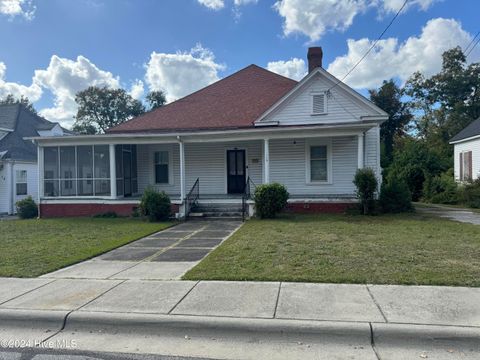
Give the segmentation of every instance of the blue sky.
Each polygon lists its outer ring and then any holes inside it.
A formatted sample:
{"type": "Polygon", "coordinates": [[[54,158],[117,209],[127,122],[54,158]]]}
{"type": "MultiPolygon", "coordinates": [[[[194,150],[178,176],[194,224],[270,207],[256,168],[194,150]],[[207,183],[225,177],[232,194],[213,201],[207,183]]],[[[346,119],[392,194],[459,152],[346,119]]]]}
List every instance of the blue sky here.
{"type": "MultiPolygon", "coordinates": [[[[0,97],[8,93],[30,96],[44,117],[70,125],[75,112],[74,93],[90,85],[122,86],[141,99],[149,89],[164,89],[171,101],[253,63],[297,79],[304,75],[307,46],[320,45],[324,50],[324,67],[341,78],[353,65],[385,27],[402,4],[402,0],[197,0],[0,0],[0,97]]],[[[441,52],[455,45],[466,46],[480,29],[478,18],[480,7],[478,0],[409,0],[404,10],[376,48],[345,81],[360,92],[379,85],[383,79],[394,77],[401,83],[416,69],[430,74],[439,70],[441,52]]],[[[480,44],[469,55],[469,61],[478,61],[480,57],[480,44]]]]}

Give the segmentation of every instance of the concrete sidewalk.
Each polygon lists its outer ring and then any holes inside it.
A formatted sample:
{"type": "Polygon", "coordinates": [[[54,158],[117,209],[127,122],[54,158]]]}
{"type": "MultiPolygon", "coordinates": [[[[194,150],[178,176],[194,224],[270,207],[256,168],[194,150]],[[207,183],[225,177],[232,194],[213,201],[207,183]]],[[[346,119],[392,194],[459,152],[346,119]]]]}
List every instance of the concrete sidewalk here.
{"type": "Polygon", "coordinates": [[[213,282],[73,279],[5,279],[0,279],[0,339],[21,339],[39,345],[67,346],[74,341],[76,350],[113,351],[231,359],[287,358],[364,359],[408,359],[435,354],[435,359],[480,358],[480,288],[287,283],[271,282],[213,282]],[[396,357],[392,349],[402,349],[406,346],[405,351],[397,351],[402,357],[396,357]]]}

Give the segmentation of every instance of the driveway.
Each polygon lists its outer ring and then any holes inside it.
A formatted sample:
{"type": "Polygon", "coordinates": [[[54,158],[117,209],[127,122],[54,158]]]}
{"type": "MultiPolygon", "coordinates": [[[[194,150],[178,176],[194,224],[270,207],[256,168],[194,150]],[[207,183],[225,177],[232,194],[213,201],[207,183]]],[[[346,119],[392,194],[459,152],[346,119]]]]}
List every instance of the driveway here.
{"type": "Polygon", "coordinates": [[[464,208],[456,208],[438,205],[431,204],[427,205],[421,204],[421,206],[416,206],[416,210],[420,213],[437,216],[450,219],[451,220],[478,225],[480,225],[480,214],[464,208]]]}
{"type": "Polygon", "coordinates": [[[42,276],[42,278],[73,278],[96,279],[132,279],[155,280],[171,280],[180,279],[185,272],[194,266],[243,224],[239,221],[221,220],[193,220],[159,232],[116,249],[92,259],[42,276]]]}

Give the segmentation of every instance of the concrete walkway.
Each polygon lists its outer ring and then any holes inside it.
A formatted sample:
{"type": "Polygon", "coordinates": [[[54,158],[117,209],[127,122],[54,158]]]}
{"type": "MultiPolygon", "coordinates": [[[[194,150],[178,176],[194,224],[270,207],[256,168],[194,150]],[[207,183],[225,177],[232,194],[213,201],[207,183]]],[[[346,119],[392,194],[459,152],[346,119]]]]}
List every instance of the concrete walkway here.
{"type": "Polygon", "coordinates": [[[41,278],[67,279],[71,278],[84,279],[129,279],[152,280],[173,280],[180,279],[182,275],[196,264],[241,226],[241,221],[229,220],[193,220],[167,229],[111,251],[95,258],[42,276],[41,278]]]}
{"type": "Polygon", "coordinates": [[[447,287],[322,284],[265,282],[180,281],[69,279],[14,279],[2,278],[0,282],[0,339],[18,338],[41,344],[75,344],[75,349],[82,350],[153,353],[170,355],[233,359],[296,359],[379,359],[415,359],[424,356],[437,359],[480,359],[480,288],[447,287]],[[394,347],[403,349],[399,358],[392,352],[394,347]]]}
{"type": "Polygon", "coordinates": [[[465,208],[456,208],[439,205],[435,204],[430,204],[426,205],[422,203],[420,206],[416,206],[416,210],[420,213],[437,216],[450,219],[451,220],[478,225],[480,225],[480,213],[475,212],[465,208]]]}

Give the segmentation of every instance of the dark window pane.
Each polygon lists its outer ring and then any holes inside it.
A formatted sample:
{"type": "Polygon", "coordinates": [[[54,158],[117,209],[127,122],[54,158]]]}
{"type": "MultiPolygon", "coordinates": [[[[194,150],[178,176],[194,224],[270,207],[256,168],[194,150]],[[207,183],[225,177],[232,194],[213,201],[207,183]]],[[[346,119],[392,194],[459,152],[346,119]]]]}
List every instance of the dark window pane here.
{"type": "Polygon", "coordinates": [[[158,183],[168,183],[169,179],[168,168],[168,164],[159,164],[155,166],[155,182],[158,183]]]}
{"type": "Polygon", "coordinates": [[[108,180],[95,180],[95,195],[110,195],[110,181],[108,180]]]}
{"type": "Polygon", "coordinates": [[[48,197],[58,196],[59,194],[59,190],[58,192],[59,186],[59,181],[57,180],[48,180],[44,181],[44,196],[50,196],[48,197]]]}
{"type": "Polygon", "coordinates": [[[93,195],[93,180],[79,180],[77,181],[78,191],[78,195],[81,196],[89,196],[93,195]]]}
{"type": "Polygon", "coordinates": [[[311,157],[312,159],[316,158],[325,159],[327,158],[327,147],[325,146],[313,146],[310,148],[311,152],[311,157]]]}
{"type": "Polygon", "coordinates": [[[71,146],[72,147],[60,147],[60,179],[70,179],[76,177],[75,170],[75,147],[71,146]]]}
{"type": "Polygon", "coordinates": [[[122,194],[123,196],[123,190],[124,192],[123,185],[124,187],[123,183],[123,179],[118,179],[117,182],[117,195],[121,196],[122,194]]]}
{"type": "Polygon", "coordinates": [[[237,155],[237,175],[243,175],[244,167],[244,159],[243,152],[238,152],[237,155]]]}
{"type": "Polygon", "coordinates": [[[138,184],[137,179],[132,179],[132,193],[137,193],[138,191],[138,184]]]}
{"type": "Polygon", "coordinates": [[[105,179],[110,177],[109,164],[109,145],[103,145],[99,146],[95,145],[94,148],[94,167],[95,165],[94,174],[94,178],[101,178],[105,179]]]}
{"type": "Polygon", "coordinates": [[[123,176],[122,153],[123,155],[122,145],[116,145],[115,149],[116,167],[116,177],[118,178],[122,178],[123,176]]]}
{"type": "MultiPolygon", "coordinates": [[[[77,160],[78,174],[78,178],[93,178],[93,159],[92,146],[77,146],[77,160]]],[[[81,195],[80,191],[78,195],[81,195]]]]}
{"type": "Polygon", "coordinates": [[[58,148],[56,147],[45,147],[44,150],[44,178],[47,179],[54,179],[58,178],[58,148]]]}
{"type": "Polygon", "coordinates": [[[75,196],[76,194],[75,180],[60,180],[60,192],[61,196],[75,196]]]}
{"type": "Polygon", "coordinates": [[[327,160],[311,160],[311,181],[327,181],[327,160]]]}
{"type": "Polygon", "coordinates": [[[27,195],[27,183],[17,183],[16,186],[16,195],[27,195]]]}

